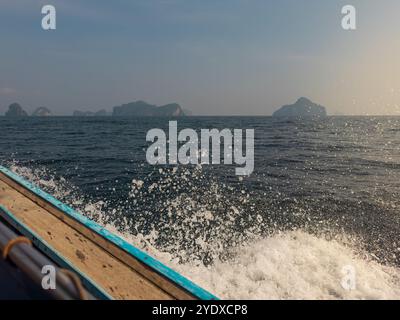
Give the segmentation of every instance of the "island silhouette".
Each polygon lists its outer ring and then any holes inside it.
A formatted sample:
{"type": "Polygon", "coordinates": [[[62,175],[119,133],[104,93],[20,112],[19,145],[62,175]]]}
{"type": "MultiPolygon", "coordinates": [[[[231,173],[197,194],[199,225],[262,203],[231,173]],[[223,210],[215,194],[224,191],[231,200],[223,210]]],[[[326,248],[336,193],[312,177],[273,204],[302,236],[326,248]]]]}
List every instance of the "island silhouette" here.
{"type": "Polygon", "coordinates": [[[273,117],[308,118],[317,118],[326,117],[327,113],[326,108],[313,102],[309,99],[304,97],[300,97],[294,104],[288,105],[283,106],[273,113],[273,117]]]}

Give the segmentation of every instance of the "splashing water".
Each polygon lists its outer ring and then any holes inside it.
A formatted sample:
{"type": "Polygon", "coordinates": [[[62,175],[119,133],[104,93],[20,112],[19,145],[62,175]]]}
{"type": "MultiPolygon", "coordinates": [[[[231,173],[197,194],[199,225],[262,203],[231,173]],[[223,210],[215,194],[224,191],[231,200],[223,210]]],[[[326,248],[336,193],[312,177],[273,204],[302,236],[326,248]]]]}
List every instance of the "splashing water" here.
{"type": "Polygon", "coordinates": [[[90,198],[80,195],[79,189],[73,186],[64,179],[43,168],[33,169],[13,164],[11,170],[29,180],[133,244],[144,250],[218,296],[227,299],[400,299],[400,271],[398,267],[383,264],[361,248],[357,239],[346,235],[327,233],[313,234],[290,225],[282,231],[273,221],[274,219],[259,213],[250,193],[241,185],[238,189],[224,184],[204,173],[200,166],[186,171],[176,168],[160,170],[156,176],[151,172],[144,180],[132,179],[128,195],[116,208],[108,201],[93,202],[90,198]],[[343,268],[350,265],[355,269],[355,290],[346,290],[341,284],[344,277],[343,268]],[[256,214],[244,216],[244,211],[256,214]]]}

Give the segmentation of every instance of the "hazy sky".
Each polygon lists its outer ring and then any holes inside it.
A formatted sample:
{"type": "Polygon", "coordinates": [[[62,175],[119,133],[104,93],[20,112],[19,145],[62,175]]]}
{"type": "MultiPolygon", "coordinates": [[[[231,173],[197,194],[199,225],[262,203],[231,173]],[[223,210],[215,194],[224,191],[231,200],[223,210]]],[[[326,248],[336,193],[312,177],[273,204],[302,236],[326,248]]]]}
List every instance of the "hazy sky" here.
{"type": "Polygon", "coordinates": [[[292,103],[301,95],[327,106],[330,114],[400,114],[400,0],[394,0],[321,0],[115,0],[111,1],[89,0],[0,0],[0,114],[4,113],[11,102],[18,101],[29,111],[44,105],[57,114],[71,114],[74,109],[97,110],[136,100],[145,100],[153,104],[179,103],[196,114],[225,115],[267,115],[282,104],[292,103]],[[357,10],[357,31],[344,31],[341,27],[341,7],[346,4],[353,4],[357,10]],[[57,31],[44,31],[41,27],[41,6],[51,4],[57,8],[57,31]]]}

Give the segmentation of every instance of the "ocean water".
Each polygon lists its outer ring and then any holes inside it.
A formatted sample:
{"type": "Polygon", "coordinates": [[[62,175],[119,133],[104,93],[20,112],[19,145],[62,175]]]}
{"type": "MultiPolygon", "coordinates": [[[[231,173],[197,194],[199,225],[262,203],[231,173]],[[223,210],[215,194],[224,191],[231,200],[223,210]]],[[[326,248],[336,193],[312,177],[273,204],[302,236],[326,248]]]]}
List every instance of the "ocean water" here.
{"type": "Polygon", "coordinates": [[[6,166],[149,253],[221,298],[274,299],[400,299],[400,117],[330,117],[319,120],[281,120],[268,117],[193,117],[178,119],[178,128],[255,129],[255,171],[250,177],[240,178],[234,175],[234,166],[149,166],[146,161],[146,132],[152,128],[168,128],[168,118],[73,118],[69,117],[12,119],[0,117],[0,164],[6,166]],[[341,286],[349,266],[354,271],[355,286],[351,291],[341,286]]]}

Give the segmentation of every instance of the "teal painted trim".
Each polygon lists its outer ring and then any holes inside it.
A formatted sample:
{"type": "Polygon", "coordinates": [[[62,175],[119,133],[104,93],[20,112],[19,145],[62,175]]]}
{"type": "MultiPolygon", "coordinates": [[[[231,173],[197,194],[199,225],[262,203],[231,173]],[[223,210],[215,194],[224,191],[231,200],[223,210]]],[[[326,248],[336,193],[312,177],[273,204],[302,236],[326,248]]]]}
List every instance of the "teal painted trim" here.
{"type": "Polygon", "coordinates": [[[25,188],[32,192],[37,196],[48,202],[69,216],[103,237],[148,266],[171,281],[175,283],[199,299],[204,300],[218,300],[218,298],[212,294],[197,285],[172,269],[166,266],[159,261],[145,253],[109,231],[95,222],[80,214],[73,209],[24,179],[6,168],[0,165],[0,172],[1,172],[25,188]]]}
{"type": "Polygon", "coordinates": [[[69,261],[58,253],[55,249],[23,223],[4,207],[0,205],[0,216],[4,218],[7,222],[28,238],[46,255],[61,267],[72,270],[80,276],[82,282],[87,289],[96,297],[100,299],[109,300],[113,300],[113,298],[101,288],[94,283],[91,279],[76,267],[69,261]]]}

